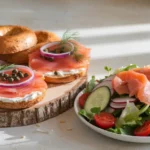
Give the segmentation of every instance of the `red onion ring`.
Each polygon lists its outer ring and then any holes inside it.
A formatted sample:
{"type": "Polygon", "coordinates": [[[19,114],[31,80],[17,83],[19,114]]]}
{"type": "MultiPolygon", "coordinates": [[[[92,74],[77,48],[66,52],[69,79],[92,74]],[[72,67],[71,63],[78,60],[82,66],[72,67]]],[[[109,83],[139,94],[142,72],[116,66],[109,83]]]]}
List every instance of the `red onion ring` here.
{"type": "Polygon", "coordinates": [[[26,69],[31,73],[31,77],[28,79],[22,82],[18,83],[10,83],[12,84],[8,83],[10,84],[6,83],[0,83],[0,87],[11,87],[9,88],[13,87],[11,88],[16,87],[25,86],[29,84],[34,78],[34,73],[32,69],[26,66],[20,65],[15,65],[14,67],[0,71],[0,73],[3,72],[10,70],[12,70],[16,68],[25,68],[26,69]]]}
{"type": "Polygon", "coordinates": [[[49,48],[56,45],[60,44],[60,42],[51,42],[53,43],[49,43],[45,45],[40,48],[40,52],[43,57],[51,58],[55,59],[53,58],[63,58],[69,55],[71,55],[71,53],[72,53],[74,49],[74,45],[72,43],[68,42],[65,42],[70,45],[71,49],[69,52],[68,52],[57,54],[49,52],[47,52],[43,51],[47,48],[49,48]]]}

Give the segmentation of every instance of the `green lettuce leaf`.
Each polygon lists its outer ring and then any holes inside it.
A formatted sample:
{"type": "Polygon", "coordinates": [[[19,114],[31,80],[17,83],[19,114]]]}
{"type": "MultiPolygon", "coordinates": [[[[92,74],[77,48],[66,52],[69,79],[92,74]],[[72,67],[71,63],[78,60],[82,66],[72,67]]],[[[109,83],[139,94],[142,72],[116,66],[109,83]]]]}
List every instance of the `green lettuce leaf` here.
{"type": "Polygon", "coordinates": [[[101,108],[99,107],[93,107],[92,109],[91,107],[91,112],[94,114],[99,114],[101,110],[101,108]]]}
{"type": "Polygon", "coordinates": [[[134,105],[136,104],[127,102],[127,104],[123,111],[122,112],[119,118],[117,119],[116,124],[117,127],[121,127],[123,125],[134,125],[138,123],[136,122],[140,120],[140,117],[139,119],[140,110],[134,105]]]}
{"type": "Polygon", "coordinates": [[[131,70],[135,68],[140,68],[135,64],[130,64],[130,65],[123,67],[120,68],[115,71],[115,74],[119,73],[119,72],[131,70]]]}
{"type": "Polygon", "coordinates": [[[89,121],[92,121],[93,120],[93,116],[88,114],[84,109],[82,109],[79,111],[79,115],[83,116],[84,117],[89,121]]]}
{"type": "Polygon", "coordinates": [[[92,92],[92,91],[96,85],[95,82],[96,84],[95,76],[92,76],[91,80],[89,81],[84,92],[87,93],[85,92],[90,92],[88,93],[92,92]]]}
{"type": "Polygon", "coordinates": [[[149,112],[147,110],[149,109],[149,105],[145,105],[140,109],[139,114],[140,115],[146,112],[146,111],[149,112]]]}
{"type": "Polygon", "coordinates": [[[146,115],[149,116],[150,116],[150,106],[145,112],[146,115]]]}
{"type": "Polygon", "coordinates": [[[133,134],[135,127],[127,125],[123,125],[125,126],[112,128],[106,129],[109,131],[117,134],[128,135],[133,135],[133,134]]]}

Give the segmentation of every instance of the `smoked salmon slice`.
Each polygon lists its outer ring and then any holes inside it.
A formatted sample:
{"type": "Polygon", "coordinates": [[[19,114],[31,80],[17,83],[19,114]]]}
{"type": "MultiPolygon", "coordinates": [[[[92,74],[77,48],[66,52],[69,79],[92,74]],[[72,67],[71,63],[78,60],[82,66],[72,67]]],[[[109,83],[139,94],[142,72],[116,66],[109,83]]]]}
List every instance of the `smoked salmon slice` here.
{"type": "Polygon", "coordinates": [[[82,60],[79,62],[78,62],[71,56],[67,56],[64,58],[55,58],[55,60],[54,61],[50,61],[45,59],[41,57],[40,52],[39,50],[36,51],[30,54],[29,55],[29,65],[32,69],[42,73],[46,73],[46,72],[62,70],[63,71],[67,71],[73,69],[83,68],[87,68],[89,64],[90,53],[90,49],[82,45],[75,41],[71,41],[75,46],[76,48],[77,46],[78,52],[79,54],[83,55],[83,60],[82,60]]]}
{"type": "Polygon", "coordinates": [[[121,95],[122,94],[129,94],[129,90],[126,82],[125,82],[120,78],[117,76],[115,76],[112,82],[113,87],[117,93],[121,95]]]}
{"type": "Polygon", "coordinates": [[[150,82],[149,82],[145,85],[147,86],[142,87],[139,91],[137,95],[137,98],[142,102],[146,104],[149,104],[150,106],[150,82]]]}
{"type": "Polygon", "coordinates": [[[144,74],[139,73],[132,70],[128,71],[125,71],[118,73],[115,77],[112,82],[113,82],[113,87],[118,94],[129,94],[131,96],[137,95],[137,94],[139,91],[141,89],[149,82],[147,78],[144,74]]]}
{"type": "Polygon", "coordinates": [[[31,83],[25,86],[15,87],[11,88],[5,87],[0,87],[0,97],[11,98],[19,97],[23,97],[27,94],[29,94],[35,91],[45,92],[47,88],[47,84],[46,83],[42,78],[43,78],[41,74],[35,72],[35,76],[33,80],[32,79],[31,83]]]}
{"type": "Polygon", "coordinates": [[[148,78],[149,81],[150,79],[150,67],[145,67],[143,68],[139,68],[133,69],[133,71],[143,74],[148,78]]]}

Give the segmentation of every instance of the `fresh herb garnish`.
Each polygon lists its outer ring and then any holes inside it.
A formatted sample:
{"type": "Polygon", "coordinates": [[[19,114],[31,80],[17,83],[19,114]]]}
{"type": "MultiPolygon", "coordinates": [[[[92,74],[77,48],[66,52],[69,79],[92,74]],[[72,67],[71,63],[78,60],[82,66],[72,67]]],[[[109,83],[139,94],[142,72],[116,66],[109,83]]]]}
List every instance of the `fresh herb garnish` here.
{"type": "Polygon", "coordinates": [[[131,70],[135,68],[137,68],[139,67],[135,64],[130,64],[124,67],[122,67],[116,70],[115,73],[119,73],[119,72],[131,70]]]}
{"type": "MultiPolygon", "coordinates": [[[[131,70],[135,68],[137,68],[139,67],[135,64],[130,64],[128,65],[124,67],[124,66],[115,70],[114,73],[112,73],[113,74],[116,74],[120,72],[125,71],[131,70]]],[[[111,69],[111,67],[105,66],[104,69],[108,72],[109,76],[105,76],[105,78],[109,77],[111,75],[112,67],[111,69]]]]}
{"type": "Polygon", "coordinates": [[[82,60],[84,57],[82,54],[78,53],[78,51],[77,47],[75,47],[73,52],[72,55],[74,59],[78,62],[82,61],[82,60]]]}
{"type": "Polygon", "coordinates": [[[74,40],[78,38],[79,37],[79,33],[77,32],[72,32],[68,30],[64,32],[63,37],[62,35],[61,43],[65,43],[69,40],[74,40]]]}
{"type": "Polygon", "coordinates": [[[88,93],[92,92],[92,91],[94,88],[96,84],[94,83],[96,83],[95,78],[95,76],[92,76],[91,80],[89,82],[86,87],[85,92],[84,90],[85,93],[88,92],[86,93],[90,92],[88,93]]]}
{"type": "Polygon", "coordinates": [[[14,64],[9,65],[7,64],[5,65],[0,65],[0,70],[4,70],[14,67],[14,64]]]}
{"type": "MultiPolygon", "coordinates": [[[[79,37],[79,33],[77,32],[72,32],[68,30],[63,34],[61,41],[60,40],[60,44],[64,44],[70,40],[74,40],[78,38],[79,37]]],[[[78,48],[77,47],[76,48],[74,44],[74,49],[71,55],[72,55],[74,59],[78,62],[82,61],[84,57],[84,55],[83,55],[78,52],[78,48]]]]}
{"type": "Polygon", "coordinates": [[[112,68],[107,66],[104,67],[104,68],[108,73],[110,76],[112,68]]]}

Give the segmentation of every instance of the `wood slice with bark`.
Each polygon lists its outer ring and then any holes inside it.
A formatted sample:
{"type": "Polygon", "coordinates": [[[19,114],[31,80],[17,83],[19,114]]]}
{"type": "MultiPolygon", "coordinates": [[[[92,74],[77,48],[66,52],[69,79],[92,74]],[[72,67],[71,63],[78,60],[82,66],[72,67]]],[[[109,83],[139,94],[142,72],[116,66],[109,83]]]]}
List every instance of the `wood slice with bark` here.
{"type": "Polygon", "coordinates": [[[50,118],[52,118],[64,112],[73,106],[74,100],[77,94],[85,87],[87,79],[86,77],[82,77],[82,78],[76,80],[70,83],[61,85],[49,85],[49,87],[46,93],[46,95],[44,99],[42,101],[31,107],[26,109],[16,110],[0,109],[0,127],[9,127],[24,126],[41,122],[50,118]]]}

